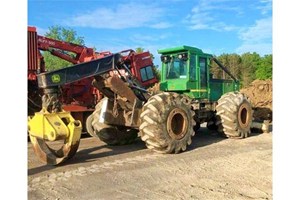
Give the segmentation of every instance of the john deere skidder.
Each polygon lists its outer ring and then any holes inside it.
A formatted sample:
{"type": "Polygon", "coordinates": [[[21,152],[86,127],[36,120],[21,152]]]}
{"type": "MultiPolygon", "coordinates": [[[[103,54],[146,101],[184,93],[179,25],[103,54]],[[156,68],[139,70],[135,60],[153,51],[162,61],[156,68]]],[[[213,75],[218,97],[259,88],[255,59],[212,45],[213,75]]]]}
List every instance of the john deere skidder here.
{"type": "MultiPolygon", "coordinates": [[[[178,47],[159,50],[162,60],[160,91],[143,88],[132,74],[130,67],[123,62],[118,53],[87,63],[75,65],[66,69],[45,73],[38,75],[39,86],[45,90],[45,96],[43,100],[45,106],[41,112],[37,113],[34,117],[29,119],[29,132],[37,155],[45,162],[56,165],[73,156],[78,148],[80,136],[80,124],[73,119],[67,112],[61,109],[56,97],[59,92],[58,88],[62,85],[90,76],[94,77],[93,85],[105,96],[98,104],[87,122],[88,132],[108,144],[121,144],[128,143],[134,140],[140,131],[141,138],[149,149],[162,153],[178,153],[186,150],[187,146],[191,144],[193,136],[201,123],[207,122],[208,128],[214,128],[226,136],[232,138],[243,138],[249,136],[252,119],[252,110],[251,105],[247,98],[239,92],[239,83],[233,75],[217,60],[212,55],[204,53],[199,49],[187,46],[178,47]],[[211,76],[210,69],[212,62],[216,62],[233,80],[227,80],[215,79],[211,76]],[[48,146],[48,140],[54,141],[60,138],[66,142],[60,150],[55,151],[48,146]],[[50,122],[45,125],[41,122],[44,120],[50,122]]],[[[152,67],[144,67],[139,72],[143,80],[153,76],[152,67]]]]}

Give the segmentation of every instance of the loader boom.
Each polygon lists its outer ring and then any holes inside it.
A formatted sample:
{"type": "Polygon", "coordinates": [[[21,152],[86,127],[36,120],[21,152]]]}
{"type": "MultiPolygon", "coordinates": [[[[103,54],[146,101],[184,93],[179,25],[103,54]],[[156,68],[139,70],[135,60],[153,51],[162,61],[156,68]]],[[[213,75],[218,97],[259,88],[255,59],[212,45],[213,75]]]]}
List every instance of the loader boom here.
{"type": "Polygon", "coordinates": [[[99,75],[114,69],[115,68],[114,64],[115,62],[117,63],[120,58],[120,54],[113,54],[102,58],[96,59],[91,61],[74,65],[70,67],[64,68],[57,70],[52,71],[43,73],[37,75],[38,81],[38,86],[41,88],[46,88],[66,85],[83,79],[99,75]]]}

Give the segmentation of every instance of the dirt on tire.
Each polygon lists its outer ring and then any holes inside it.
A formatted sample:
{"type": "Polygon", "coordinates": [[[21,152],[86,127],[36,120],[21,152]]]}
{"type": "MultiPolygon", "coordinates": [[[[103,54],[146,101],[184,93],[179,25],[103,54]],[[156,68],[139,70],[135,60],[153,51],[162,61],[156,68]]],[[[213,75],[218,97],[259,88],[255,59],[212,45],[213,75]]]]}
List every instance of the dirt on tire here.
{"type": "Polygon", "coordinates": [[[141,119],[141,124],[139,128],[141,134],[141,138],[146,144],[147,148],[152,149],[157,152],[162,153],[178,153],[186,150],[187,146],[191,144],[192,140],[191,138],[195,133],[193,128],[196,124],[192,117],[196,114],[190,108],[190,101],[188,97],[174,93],[163,92],[159,94],[152,96],[144,106],[140,115],[141,119]]]}
{"type": "Polygon", "coordinates": [[[237,92],[230,92],[225,94],[218,100],[218,104],[216,108],[217,112],[216,114],[217,119],[218,131],[224,135],[229,138],[244,138],[249,136],[253,113],[250,103],[248,99],[243,93],[237,92]]]}
{"type": "Polygon", "coordinates": [[[249,86],[244,88],[240,90],[240,92],[245,94],[249,98],[254,110],[253,116],[255,120],[268,120],[272,121],[272,110],[273,112],[272,105],[272,80],[254,80],[249,86]]]}

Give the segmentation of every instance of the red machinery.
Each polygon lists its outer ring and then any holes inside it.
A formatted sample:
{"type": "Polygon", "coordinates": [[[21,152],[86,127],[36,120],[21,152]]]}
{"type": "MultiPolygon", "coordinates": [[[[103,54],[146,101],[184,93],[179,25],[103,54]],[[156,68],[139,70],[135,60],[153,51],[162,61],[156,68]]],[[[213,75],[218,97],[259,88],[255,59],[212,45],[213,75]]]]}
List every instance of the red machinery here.
{"type": "MultiPolygon", "coordinates": [[[[38,87],[36,75],[46,71],[43,57],[40,51],[48,51],[53,55],[70,62],[74,64],[77,64],[105,57],[112,54],[110,51],[102,52],[95,52],[93,48],[89,48],[84,46],[45,37],[38,35],[35,27],[28,27],[28,115],[32,115],[36,112],[40,111],[41,107],[41,96],[42,92],[38,87]],[[63,52],[72,52],[77,56],[73,57],[63,52]]],[[[84,126],[85,131],[85,122],[87,118],[94,110],[95,105],[97,104],[102,97],[98,90],[93,87],[92,84],[93,76],[61,87],[61,101],[63,104],[63,109],[70,112],[74,118],[81,121],[84,126]]],[[[146,87],[158,82],[155,76],[152,72],[153,63],[149,52],[137,53],[132,50],[125,50],[119,53],[123,56],[123,59],[130,70],[133,76],[141,82],[142,86],[146,87]]]]}

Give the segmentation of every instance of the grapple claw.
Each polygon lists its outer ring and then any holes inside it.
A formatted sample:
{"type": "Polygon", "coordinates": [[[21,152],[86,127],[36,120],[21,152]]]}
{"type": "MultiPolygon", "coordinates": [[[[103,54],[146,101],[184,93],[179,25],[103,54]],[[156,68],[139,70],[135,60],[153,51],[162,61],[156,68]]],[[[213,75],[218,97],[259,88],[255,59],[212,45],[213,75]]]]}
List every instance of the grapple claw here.
{"type": "Polygon", "coordinates": [[[34,114],[36,115],[28,120],[28,126],[30,139],[33,146],[34,151],[38,158],[43,162],[49,165],[57,165],[65,161],[74,156],[79,146],[82,127],[80,121],[74,119],[69,112],[64,111],[57,113],[50,113],[45,110],[41,110],[43,111],[34,114]],[[62,144],[58,142],[62,140],[62,144]]]}

